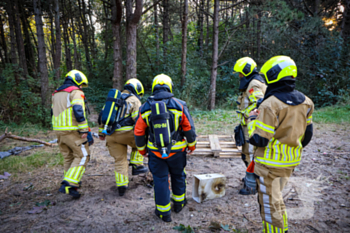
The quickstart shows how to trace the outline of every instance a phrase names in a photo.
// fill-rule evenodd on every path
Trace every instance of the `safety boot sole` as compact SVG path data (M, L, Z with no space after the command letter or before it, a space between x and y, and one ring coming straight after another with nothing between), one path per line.
M141 174L146 173L149 171L148 168L143 166L142 168L138 169L133 166L132 167L132 175L137 175Z
M68 182L64 181L63 180L62 185L59 190L59 192L70 195L74 198L80 198L81 196L82 195L78 192L76 187L74 187L70 186Z
M155 215L161 219L163 220L161 221L168 222L172 222L171 215L162 215L157 212L157 208L155 211Z

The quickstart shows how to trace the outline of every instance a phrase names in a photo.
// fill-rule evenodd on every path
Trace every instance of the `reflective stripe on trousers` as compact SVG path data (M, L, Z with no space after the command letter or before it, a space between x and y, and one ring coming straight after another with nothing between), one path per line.
M132 151L130 157L130 162L131 164L142 165L143 163L143 159L144 159L142 155L137 151Z
M280 184L282 177L273 180L272 183L267 186L265 185L265 181L264 177L260 176L257 180L258 180L258 190L259 188L258 198L260 206L263 228L263 233L282 233L288 230L288 226L287 213L283 201L283 199L272 203L270 201L278 198L272 196L274 192L275 194L277 190L273 191L273 188L277 189L284 188L279 185L274 186L273 184ZM279 189L278 192L282 192Z
M79 166L69 168L69 169L65 174L64 180L74 184L74 185L79 186L79 182L80 182L83 175L85 171L85 165L88 155L87 150L86 152L85 146L83 143L81 146L81 150L83 154L83 156L80 161Z
M121 186L127 186L129 182L128 177L129 176L125 176L119 173L115 172L116 184L118 187Z

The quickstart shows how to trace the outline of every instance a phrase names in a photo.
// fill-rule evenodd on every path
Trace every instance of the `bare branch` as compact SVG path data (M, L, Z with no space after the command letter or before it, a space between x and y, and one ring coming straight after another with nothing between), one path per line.
M142 12L142 15L149 11L151 9L161 1L162 0L159 0L157 1L152 5L147 8L147 9Z
M107 4L109 8L113 6L112 5L110 2L104 0L100 0L104 3Z
M310 10L305 2L305 0L303 0L303 3L307 11L308 12L312 15L310 16L314 16L314 13Z
M214 16L208 12L203 9L202 12L207 15L213 19ZM196 1L195 0L193 1L196 5L197 8L198 6L198 5Z
M234 28L234 30L230 35L224 45L221 51L218 56L218 61L220 57L225 50L230 41L231 38L236 31L247 22L245 20L244 22Z
M230 61L226 61L222 63L218 65L217 66L217 67L222 66L228 63Z
M246 2L246 0L243 0L243 1L233 4L225 8L220 9L219 12L232 8L242 3Z
M138 35L137 33L137 38L139 42L141 45L141 46L145 52L146 55L150 64L151 68L154 74L155 72L155 70L153 66L152 62L149 56L147 51Z

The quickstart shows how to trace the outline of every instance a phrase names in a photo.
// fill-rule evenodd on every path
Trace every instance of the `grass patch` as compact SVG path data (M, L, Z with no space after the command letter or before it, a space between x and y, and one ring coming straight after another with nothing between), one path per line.
M336 106L331 106L322 108L317 110L313 113L313 121L317 123L333 123L337 124L350 123L350 119L349 115L350 111L350 105L342 105L344 106L338 105L334 105Z
M36 124L29 123L29 122L21 124L18 124L13 122L9 123L5 123L2 121L0 121L0 134L2 134L5 132L6 128L8 129L7 132L10 132L15 135L19 136L28 137L32 135L42 134L42 133L46 134L50 132L51 128L44 128L40 123Z
M0 160L0 174L3 174L5 171L11 173L20 173L29 172L44 166L49 167L53 167L59 165L63 165L63 156L59 153L54 152L50 150L51 151L39 151L25 157L21 156L15 156L13 155Z
M203 111L199 110L191 111L191 115L193 118L195 124L196 130L197 135L218 134L223 135L227 135L234 134L234 129L239 123L238 117L235 110L227 110L218 109L211 111Z

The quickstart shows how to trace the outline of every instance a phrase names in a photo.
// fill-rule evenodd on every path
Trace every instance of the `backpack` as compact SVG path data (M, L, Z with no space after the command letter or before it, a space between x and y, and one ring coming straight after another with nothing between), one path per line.
M171 151L172 143L172 135L169 121L171 118L166 105L163 101L155 101L151 103L151 104L150 127L153 134L154 140L154 146L158 148L159 152L162 154L162 158L168 157Z
M124 119L126 111L127 111L127 104L125 100L129 97L133 95L131 94L121 93L119 90L115 89L111 89L108 93L108 94L104 108L102 109L101 120L102 124L104 124L104 129L101 133L108 135L112 134L114 131L112 133L112 128L115 123L117 123L116 127L116 129L120 128L121 126L119 122Z

